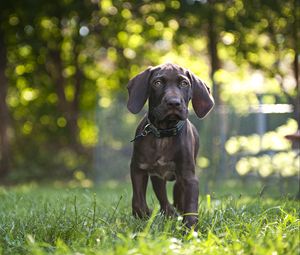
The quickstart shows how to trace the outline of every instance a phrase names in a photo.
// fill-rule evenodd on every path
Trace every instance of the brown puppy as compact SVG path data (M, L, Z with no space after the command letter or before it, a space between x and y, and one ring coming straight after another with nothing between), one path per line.
M146 191L148 179L150 175L154 191L159 201L162 210L165 214L170 215L176 214L174 209L168 200L166 190L166 181L176 180L173 192L174 205L179 212L184 214L183 220L187 227L194 226L197 222L198 200L199 193L198 180L195 174L195 163L199 145L198 138L198 132L192 123L187 119L188 115L188 104L191 99L195 114L201 119L212 109L214 102L209 89L202 81L189 71L177 65L171 64L164 64L156 67L150 67L129 81L128 86L129 98L127 106L132 113L138 113L142 108L147 100L149 108L147 115L143 118L137 128L132 157L131 162L131 176L133 192L132 205L133 215L140 217L148 216L150 212L146 202Z

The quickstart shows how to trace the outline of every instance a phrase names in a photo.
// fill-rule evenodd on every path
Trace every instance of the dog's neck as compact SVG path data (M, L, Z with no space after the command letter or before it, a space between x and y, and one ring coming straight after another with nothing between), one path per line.
M148 118L151 123L152 124L158 129L167 129L175 127L176 125L179 121L180 120L163 120L161 121L157 120L151 112L150 110L148 113Z

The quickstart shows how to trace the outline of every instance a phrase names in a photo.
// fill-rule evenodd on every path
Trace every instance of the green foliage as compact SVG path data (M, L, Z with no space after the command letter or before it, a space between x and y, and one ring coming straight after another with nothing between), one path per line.
M299 254L299 208L296 201L285 198L277 199L268 197L245 196L245 186L225 184L226 192L233 194L224 196L218 188L212 198L208 195L206 199L200 201L199 218L199 232L188 231L185 235L185 230L181 222L181 218L167 219L158 213L156 202L153 202L152 195L148 194L151 205L155 209L150 219L146 220L135 219L131 215L129 189L128 185L106 183L94 190L77 188L73 189L46 187L42 188L33 184L10 188L0 188L1 201L0 208L0 251L4 254L72 254L76 253L91 254L225 254L287 254ZM253 192L258 192L254 187L251 183L248 188ZM243 192L243 196L237 197L237 191Z
M169 61L182 65L190 69L210 85L213 77L217 83L221 100L239 113L247 114L250 104L257 104L257 93L272 93L268 101L284 103L293 101L296 96L296 86L292 69L293 62L299 49L294 29L299 8L294 0L282 1L185 1L104 1L89 0L79 1L34 1L3 1L0 6L1 21L0 34L7 53L7 63L2 63L0 72L5 73L9 83L6 100L11 118L9 137L14 152L11 159L14 170L12 179L25 176L32 178L50 177L47 173L51 170L55 176L65 170L62 176L71 176L76 169L65 163L64 154L72 154L80 169L85 164L85 172L90 172L92 152L98 142L104 141L108 151L119 150L128 151L127 141L130 139L136 119L123 111L113 113L123 126L118 132L119 136L108 134L97 122L95 115L107 116L116 109L123 109L126 104L126 85L129 79L149 65L154 65ZM215 73L210 75L212 68L209 64L209 24L211 16L217 37L216 47L220 62L220 67ZM121 125L109 126L114 134ZM56 155L54 161L50 155Z
M254 173L258 173L262 177L267 177L271 175L279 175L285 177L298 176L300 167L298 155L296 152L290 151L292 152L280 152L273 155L266 155L255 157L253 156L243 157L237 162L236 167L237 172L241 175L247 174L251 172Z
M239 154L256 154L261 151L268 150L276 151L287 150L291 149L291 143L283 136L293 133L297 128L297 124L295 120L289 119L286 124L279 127L274 131L266 132L261 138L258 134L254 134L249 136L234 136L229 139L226 143L225 147L227 151L230 155Z
M258 135L243 136L231 137L226 143L226 149L229 154L241 157L236 164L236 169L239 175L245 175L251 173L257 173L262 177L267 177L273 175L279 175L285 177L298 176L300 168L299 161L299 152L295 151L291 151L291 143L283 136L290 134L296 130L297 126L296 121L289 119L285 125L279 127L274 131L267 132L261 137ZM267 154L256 156L260 153L264 152L265 150Z

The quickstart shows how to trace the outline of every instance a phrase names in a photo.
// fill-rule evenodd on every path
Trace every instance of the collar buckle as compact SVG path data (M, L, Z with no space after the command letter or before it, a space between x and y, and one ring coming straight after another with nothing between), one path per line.
M166 129L159 129L154 126L147 117L147 123L140 134L135 137L131 142L132 142L138 139L146 136L150 133L151 133L157 138L162 138L167 137L176 136L179 134L186 122L187 121L183 120L178 121L175 127L170 128Z

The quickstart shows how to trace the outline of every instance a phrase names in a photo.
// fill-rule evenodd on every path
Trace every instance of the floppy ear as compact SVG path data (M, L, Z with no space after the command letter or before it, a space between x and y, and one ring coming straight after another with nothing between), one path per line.
M188 71L188 74L190 78L192 86L192 102L193 108L196 114L199 118L202 118L206 116L214 106L214 100L210 93L210 90L204 82L203 82L196 76L192 73Z
M129 111L135 114L141 111L149 95L149 81L152 71L152 67L148 67L147 69L136 76L130 80L127 86L129 97L127 104L127 107Z

